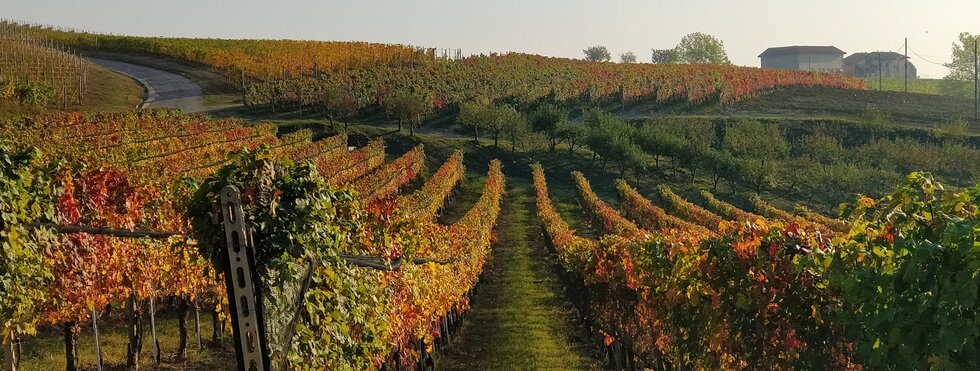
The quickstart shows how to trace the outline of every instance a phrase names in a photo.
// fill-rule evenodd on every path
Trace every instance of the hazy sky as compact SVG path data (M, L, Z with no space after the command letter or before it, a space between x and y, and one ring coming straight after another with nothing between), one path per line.
M616 58L620 52L633 51L641 61L648 61L651 48L672 48L684 34L701 30L723 39L734 64L759 66L758 56L766 47L793 45L834 45L849 53L879 50L900 51L904 37L908 36L912 61L924 77L942 77L947 73L944 67L934 64L949 61L950 49L959 32L980 33L980 0L829 0L804 2L767 0L663 1L616 0L598 1L572 0L495 0L491 1L433 0L410 1L352 0L346 2L321 0L0 0L0 17L119 34L162 36L239 38L289 38L331 40L351 40L409 44L442 48L461 48L465 54L495 51L514 51L579 58L587 45L605 44Z

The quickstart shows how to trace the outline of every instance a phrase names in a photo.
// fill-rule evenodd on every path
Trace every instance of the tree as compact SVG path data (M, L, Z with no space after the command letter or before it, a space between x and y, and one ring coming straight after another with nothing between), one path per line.
M345 132L347 128L347 118L356 113L361 108L361 104L353 92L349 89L340 81L331 80L320 82L316 92L318 101L327 114L331 127L333 127L335 119L345 119Z
M741 167L739 161L731 156L730 154L724 151L713 149L708 149L703 155L703 161L711 175L712 191L716 190L721 179L727 179L733 191L735 190L735 185L741 173Z
M777 162L787 156L789 152L789 146L783 134L776 128L767 126L757 121L741 121L727 127L723 141L723 147L735 157L743 162L743 176L753 187L756 193L760 193L766 188L773 185L777 167Z
M834 164L846 158L844 149L838 139L829 135L821 133L811 135L807 136L802 139L801 148L801 154L808 158L809 160L828 165Z
M587 135L587 128L580 124L573 124L566 121L559 126L558 131L559 137L568 145L569 153L574 153L575 148L580 145Z
M621 177L625 177L626 171L635 165L641 162L639 149L633 142L629 136L617 136L611 144L609 152L607 155L617 166Z
M401 131L403 121L409 124L410 135L414 136L414 130L431 114L433 109L431 96L428 94L414 92L406 90L396 91L384 104L386 112L396 117L398 121L398 130Z
M708 155L712 148L715 142L715 135L714 124L707 120L702 120L692 119L690 120L684 120L681 125L674 125L682 138L682 143L678 150L677 163L691 172L691 181L694 182L697 170L703 165L710 166Z
M972 81L974 78L974 43L980 39L980 35L972 35L967 32L959 33L958 42L952 44L952 62L944 64L950 71L946 78L948 79L964 81Z
M508 140L510 140L512 144L511 152L516 152L518 145L524 141L530 131L530 126L527 119L513 108L510 106L504 106L499 108L499 112L504 125L504 132Z
M498 147L500 137L510 128L520 126L514 122L525 120L512 106L504 104L496 106L490 107L487 117L486 126L487 129L494 140L494 148Z
M963 84L962 82L971 82L975 79L974 62L974 52L975 42L980 39L980 35L972 35L966 32L959 33L958 43L952 43L952 61L943 65L950 70L948 75L944 77L944 82L940 84L940 88L943 94L958 96L971 96L974 92L972 83Z
M637 136L636 141L642 150L653 156L655 162L655 166L659 168L659 164L662 157L675 157L683 144L683 139L675 133L670 130L669 123L652 123L642 126L637 132Z
M601 165L604 169L607 161L612 160L616 161L629 154L622 152L623 148L631 146L635 129L629 124L623 121L615 116L597 109L589 110L585 115L585 119L588 129L588 133L585 139L586 143L593 152L593 161L598 155L601 159Z
M586 60L596 62L607 62L611 60L611 56L607 48L603 46L593 46L583 50Z
M637 59L635 54L632 52L626 52L621 54L620 55L620 63L628 64L631 63L636 63Z
M479 131L481 127L484 127L488 119L487 116L487 105L477 102L466 102L460 105L460 112L457 118L457 121L460 126L473 128L474 134L474 141L479 141Z
M673 49L652 49L652 53L651 62L657 64L666 64L675 63L676 57Z
M683 37L678 45L674 48L673 54L675 63L688 64L731 64L727 56L723 42L711 35L697 32L686 35Z
M530 119L531 129L535 132L542 133L548 138L549 146L549 150L553 151L558 144L563 140L559 130L567 120L567 112L552 104L543 104L530 114Z

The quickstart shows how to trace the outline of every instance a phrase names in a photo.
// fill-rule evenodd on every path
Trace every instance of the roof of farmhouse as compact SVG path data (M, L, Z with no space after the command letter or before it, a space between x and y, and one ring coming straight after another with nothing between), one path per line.
M847 53L833 46L787 46L785 47L773 47L769 48L759 55L759 57L764 57L786 55L811 54L838 54L842 55Z
M861 52L850 55L844 60L856 60L865 59L870 60L880 58L885 61L903 60L907 58L902 54L895 52L888 51L890 52Z

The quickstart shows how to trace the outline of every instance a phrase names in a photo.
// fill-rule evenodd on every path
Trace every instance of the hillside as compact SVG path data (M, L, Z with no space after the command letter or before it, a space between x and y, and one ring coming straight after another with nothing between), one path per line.
M393 43L249 39L271 34L262 27L325 27L317 21L243 21L236 12L235 24L257 32L221 33L224 38L154 16L138 33L196 35L190 38L112 35L0 21L0 226L0 370L222 370L237 364L241 370L903 370L980 370L980 120L971 100L938 95L938 80L921 81L911 93L869 90L868 81L833 72L841 69L815 59L807 71L733 66L721 39L697 31L671 49L647 49L654 63L640 63L632 50L617 57L603 45L586 46L583 60L515 52L472 55ZM399 25L396 37L371 38L375 14L350 19L366 25L303 35L370 40L430 40L410 37L413 24ZM221 13L179 8L180 17L207 16L207 27L218 26ZM533 14L540 32L547 25L529 5L504 12ZM696 17L675 17L687 25L703 20L703 8ZM504 32L468 26L495 38ZM533 41L561 42L543 32ZM625 35L653 39L641 31Z
M702 107L700 112L710 112L736 116L847 118L854 119L862 118L871 107L889 115L892 122L900 124L928 127L936 127L957 119L966 119L973 123L973 129L978 130L977 121L974 117L974 106L972 100L956 97L887 91L883 92L867 90L850 90L815 87L792 87L764 94L738 102L720 111L715 107Z

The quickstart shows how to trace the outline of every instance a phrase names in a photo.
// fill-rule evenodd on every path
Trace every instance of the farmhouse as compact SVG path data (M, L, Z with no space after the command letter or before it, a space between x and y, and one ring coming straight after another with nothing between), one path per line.
M834 46L787 46L785 47L775 47L769 48L759 55L761 59L761 68L767 68L786 69L825 72L843 72L843 55L847 54Z
M906 57L900 53L892 52L863 52L851 55L843 60L844 68L844 72L848 75L861 78L872 77L878 77L880 71L882 77L905 78ZM915 66L910 61L908 64L909 78L917 78L917 71ZM879 71L879 63L881 67Z

